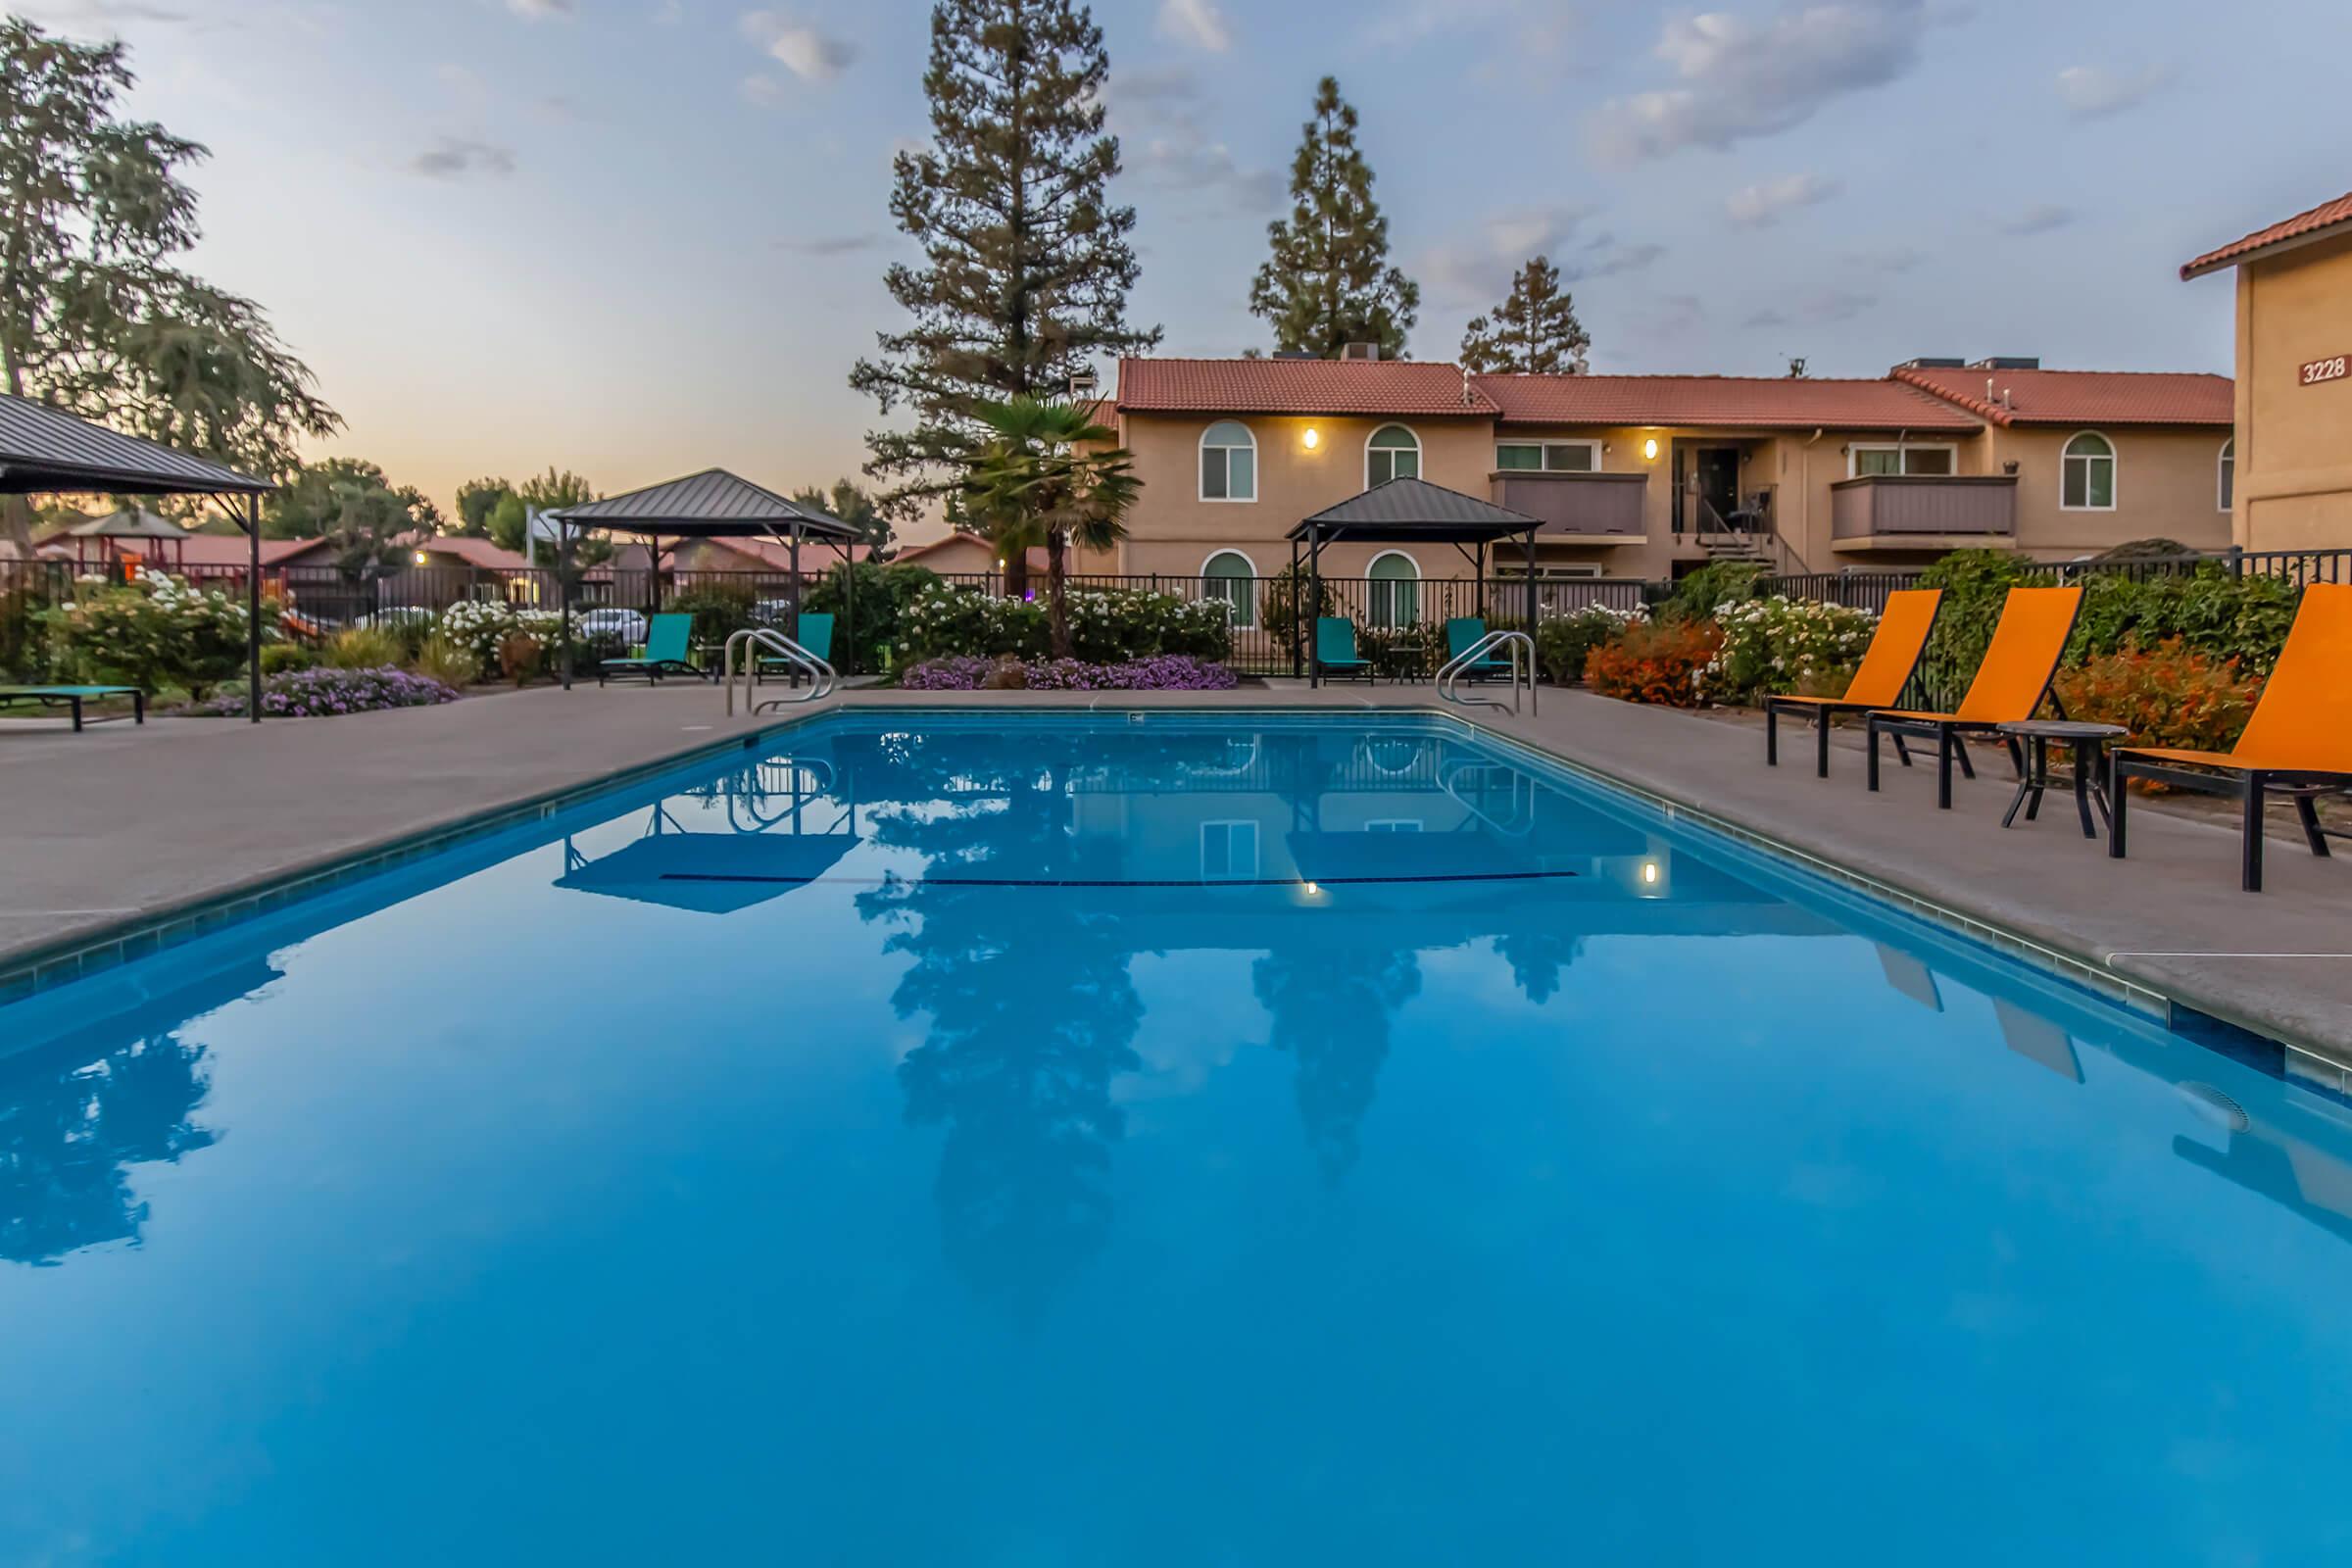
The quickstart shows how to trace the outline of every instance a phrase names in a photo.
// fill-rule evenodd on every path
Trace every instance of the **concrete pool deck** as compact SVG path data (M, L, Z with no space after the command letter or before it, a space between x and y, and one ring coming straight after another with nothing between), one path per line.
M849 689L807 709L729 718L710 685L529 691L477 697L450 707L258 726L230 720L160 719L72 733L30 721L0 727L0 979L46 963L53 979L74 952L137 927L289 882L494 811L525 808L821 710L991 706L1070 709L1442 709L1428 686L1326 687L1278 682L1229 693L917 693ZM2000 765L1955 785L1955 809L1936 810L1932 770L1889 767L1882 793L1865 791L1859 753L1841 736L1828 781L1813 777L1808 735L1787 748L1782 768L1765 768L1754 731L1680 712L1546 689L1539 714L1468 713L1497 733L1876 885L2204 1014L2352 1062L2352 857L2315 860L2282 821L2275 825L2264 895L2237 891L2235 830L2135 805L2132 858L2116 863L2076 828L2071 802L2054 795L2036 824L1999 828L2013 785Z

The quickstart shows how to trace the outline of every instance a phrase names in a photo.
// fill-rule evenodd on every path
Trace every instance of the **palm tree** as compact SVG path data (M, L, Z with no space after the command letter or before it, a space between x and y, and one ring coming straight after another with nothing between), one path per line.
M1003 403L983 402L975 412L989 435L970 461L962 486L966 514L982 522L1006 560L1042 541L1047 552L1049 619L1054 657L1071 657L1065 586L1066 552L1073 542L1086 550L1107 550L1125 536L1124 515L1141 491L1130 453L1116 445L1116 431L1095 421L1086 408L1021 396Z

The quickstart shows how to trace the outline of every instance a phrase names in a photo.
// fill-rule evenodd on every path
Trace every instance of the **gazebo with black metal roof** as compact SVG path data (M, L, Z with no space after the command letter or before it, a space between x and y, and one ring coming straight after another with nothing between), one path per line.
M261 689L261 635L260 497L277 490L277 484L153 442L114 430L28 399L0 393L0 494L101 493L122 496L203 495L214 497L248 535L248 718L259 723Z
M560 526L563 686L571 684L570 609L571 584L570 550L574 535L584 528L644 535L649 545L649 590L658 610L662 538L667 534L676 540L728 537L766 537L786 546L789 552L791 634L798 641L801 587L800 547L805 540L833 545L848 563L852 547L864 537L857 529L826 513L801 505L723 469L715 467L628 493L553 511L544 515ZM845 580L844 639L854 634L853 579Z
M1312 635L1312 619L1321 616L1324 599L1319 556L1324 545L1345 542L1388 544L1444 543L1452 545L1476 569L1482 612L1485 602L1489 549L1516 536L1524 539L1526 555L1526 622L1531 637L1537 620L1538 590L1535 569L1535 538L1542 520L1415 477L1398 477L1373 487L1345 502L1300 520L1290 532L1294 580L1298 569L1302 544L1311 587L1311 615L1304 640L1310 684L1320 685L1319 639ZM1294 626L1294 649L1300 630Z

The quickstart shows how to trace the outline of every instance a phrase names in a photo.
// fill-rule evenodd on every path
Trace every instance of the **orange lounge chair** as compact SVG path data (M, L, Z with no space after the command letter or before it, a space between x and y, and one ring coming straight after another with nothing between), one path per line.
M1828 776L1831 719L1837 713L1889 709L1898 702L1922 656L1942 601L1941 589L1913 589L1890 592L1866 655L1843 695L1838 698L1776 695L1766 698L1768 765L1778 765L1778 718L1782 712L1814 714L1817 730L1817 776Z
M2242 801L2242 888L2261 892L2266 793L2291 796L2307 842L2315 857L2328 858L2330 854L2314 806L2315 796L2352 790L2352 584L2314 584L2306 588L2291 631L2254 711L2231 751L2224 753L2173 748L2118 748L2112 752L2110 856L2126 856L2126 781L2134 776L2204 793L2236 796Z
M2081 607L2082 592L2079 587L2011 589L1980 668L1957 709L1950 712L1893 710L1876 710L1868 716L1868 788L1876 792L1880 782L1880 736L1893 733L1899 751L1905 734L1935 738L1938 749L1938 808L1950 808L1953 760L1974 777L1961 738L1964 734L1996 732L2000 724L2031 719L2047 694ZM2011 759L2023 768L2016 743L2011 741Z

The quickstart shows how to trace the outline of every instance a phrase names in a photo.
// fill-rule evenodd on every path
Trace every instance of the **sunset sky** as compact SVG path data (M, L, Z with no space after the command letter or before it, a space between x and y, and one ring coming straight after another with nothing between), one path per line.
M1128 166L1113 190L1141 211L1135 319L1166 326L1165 352L1223 356L1267 341L1245 302L1317 75L1334 72L1358 109L1398 262L1424 286L1414 358L1450 359L1466 317L1494 302L1519 260L1544 250L1568 273L1598 369L1777 374L1797 354L1819 374L1873 374L1913 354L2038 354L2053 366L2229 370L2230 280L2178 281L2187 256L2352 188L2344 1L1855 0L1804 7L1744 0L1714 14L1600 0L1103 0L1113 120ZM143 79L132 108L205 143L201 271L261 301L351 425L328 449L371 458L446 504L463 478L567 466L612 492L715 464L782 487L855 471L874 411L844 384L849 366L897 316L879 276L907 247L887 216L891 155L923 137L928 7L913 0L799 0L764 8L705 0L40 0L15 9L72 31L125 36Z

